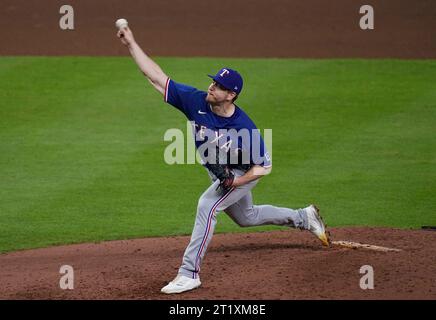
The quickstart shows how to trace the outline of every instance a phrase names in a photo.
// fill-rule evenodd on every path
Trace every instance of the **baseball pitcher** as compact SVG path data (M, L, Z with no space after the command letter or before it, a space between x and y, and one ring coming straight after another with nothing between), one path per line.
M325 246L329 246L329 240L317 207L313 205L296 210L268 205L254 205L251 191L262 177L270 173L272 167L271 160L259 132L251 119L235 102L243 89L243 79L238 72L230 68L223 68L214 75L208 75L213 79L206 92L187 85L179 83L168 77L156 63L149 58L135 41L132 32L128 26L124 26L116 34L127 48L140 69L155 89L163 95L164 101L181 111L193 125L195 142L196 147L211 178L211 184L201 196L198 202L196 218L190 242L184 253L182 263L175 279L162 288L162 292L168 294L180 293L197 288L201 285L199 274L201 264L214 232L217 212L223 211L240 226L278 225L308 230L314 234Z

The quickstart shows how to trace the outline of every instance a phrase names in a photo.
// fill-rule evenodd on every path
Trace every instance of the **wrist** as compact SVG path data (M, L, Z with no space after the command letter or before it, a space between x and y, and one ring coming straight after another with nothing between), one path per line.
M131 52L136 45L137 47L137 42L136 44L135 40L133 40L127 43L127 47Z

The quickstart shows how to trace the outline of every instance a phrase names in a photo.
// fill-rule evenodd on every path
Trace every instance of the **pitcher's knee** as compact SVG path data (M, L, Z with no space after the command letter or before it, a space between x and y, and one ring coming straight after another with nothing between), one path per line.
M239 226L242 227L248 227L253 226L252 222L248 220L239 220L241 221L236 221Z
M235 219L235 222L241 227L246 227L255 226L257 222L257 220L254 215L249 214Z

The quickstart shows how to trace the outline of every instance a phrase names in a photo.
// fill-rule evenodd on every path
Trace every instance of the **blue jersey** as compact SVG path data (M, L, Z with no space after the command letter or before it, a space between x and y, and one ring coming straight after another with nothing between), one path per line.
M271 159L265 147L264 142L257 127L244 111L235 105L235 111L232 116L228 117L219 116L212 111L210 105L206 100L207 93L190 86L178 83L168 78L166 86L164 98L166 102L183 112L192 125L195 138L195 144L198 150L207 142L214 141L221 150L223 149L230 154L241 152L246 156L251 165L259 165L267 168L271 166Z

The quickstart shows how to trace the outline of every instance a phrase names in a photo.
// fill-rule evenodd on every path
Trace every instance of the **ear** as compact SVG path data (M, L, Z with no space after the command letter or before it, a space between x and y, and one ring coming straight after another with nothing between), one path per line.
M230 92L229 92L227 96L227 100L231 101L238 95L234 92L232 91Z

